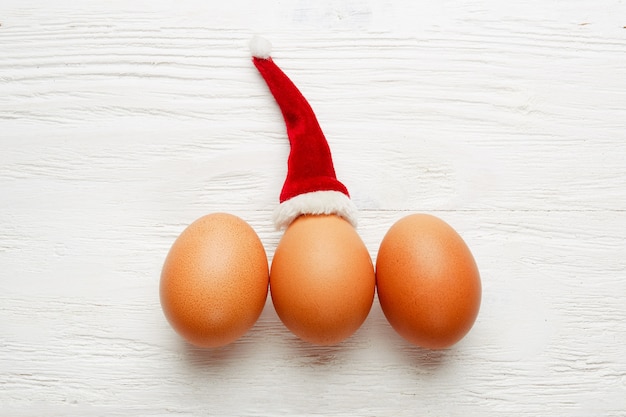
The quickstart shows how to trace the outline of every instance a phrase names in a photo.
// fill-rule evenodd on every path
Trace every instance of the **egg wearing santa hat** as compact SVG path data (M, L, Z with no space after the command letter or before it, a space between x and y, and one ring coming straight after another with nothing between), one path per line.
M255 38L251 44L253 62L267 84L284 117L290 145L287 176L280 195L280 204L275 213L274 220L278 229L286 229L275 251L270 270L270 294L275 309L280 319L290 331L303 340L317 345L333 345L341 342L355 333L365 320L372 306L375 290L375 276L373 264L368 251L355 229L357 211L347 189L336 177L329 146L310 105L298 89L270 57L270 43L261 38Z

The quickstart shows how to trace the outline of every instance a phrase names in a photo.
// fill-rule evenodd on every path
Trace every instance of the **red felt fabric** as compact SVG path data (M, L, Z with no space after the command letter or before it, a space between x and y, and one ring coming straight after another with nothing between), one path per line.
M316 191L339 191L350 197L347 188L337 180L328 143L320 127L312 108L302 94L282 70L275 64L271 58L266 59L254 57L253 62L266 82L281 110L285 121L290 145L287 176L280 195L280 203L301 194Z

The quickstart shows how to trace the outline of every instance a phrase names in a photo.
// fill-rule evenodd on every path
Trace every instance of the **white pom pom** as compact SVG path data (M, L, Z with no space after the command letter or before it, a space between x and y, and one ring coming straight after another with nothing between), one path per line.
M268 40L264 38L259 36L254 36L250 42L250 49L252 56L259 58L266 59L270 58L272 45Z

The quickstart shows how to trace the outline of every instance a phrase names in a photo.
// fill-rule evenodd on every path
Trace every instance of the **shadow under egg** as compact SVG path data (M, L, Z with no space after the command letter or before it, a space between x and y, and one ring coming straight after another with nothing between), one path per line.
M198 347L182 339L181 340L183 354L190 367L211 367L213 368L229 366L239 361L241 358L253 356L260 338L263 331L262 326L254 325L245 335L233 342L225 346L210 348L202 347Z
M290 335L285 341L291 360L297 362L299 366L320 369L340 366L351 361L355 352L362 347L358 337L354 335L338 344L332 345L316 345L303 340L294 335Z
M454 348L435 350L427 349L412 345L408 343L403 347L402 354L406 356L406 360L417 370L425 372L435 372L445 367L448 363L451 355L452 357Z
M244 354L245 348L241 346L241 339L237 341L225 346L214 348L204 348L195 346L185 341L180 341L183 345L183 351L186 362L192 367L213 367L226 366L237 358Z
M456 356L455 350L455 346L443 349L428 349L413 344L406 340L396 332L388 322L381 309L377 299L376 298L371 312L362 330L364 338L371 341L372 349L378 349L381 353L374 356L380 359L390 356L394 357L394 362L398 362L409 368L414 369L421 374L426 374L435 372L445 367L452 357Z

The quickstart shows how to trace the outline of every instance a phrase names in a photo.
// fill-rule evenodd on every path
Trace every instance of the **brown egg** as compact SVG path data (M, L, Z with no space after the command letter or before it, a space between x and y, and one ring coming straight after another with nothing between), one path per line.
M378 297L384 314L394 329L407 340L422 347L435 349L449 347L463 338L473 325L479 310L481 298L481 281L475 261L467 245L454 229L439 218L424 214L414 214L401 219L392 226L383 239L377 257L376 268Z
M160 299L165 316L173 328L186 340L199 347L218 347L231 343L246 333L253 325L261 314L267 297L269 277L267 257L259 237L245 221L233 215L217 213L201 217L186 228L173 244L163 266L160 284Z
M276 312L286 327L303 340L320 345L331 345L339 343L353 334L365 320L371 308L375 291L375 276L372 262L367 249L352 225L337 215L304 215L299 217L288 227L277 248L273 260L270 273L270 293Z

